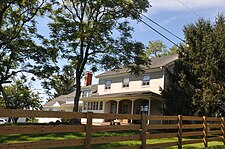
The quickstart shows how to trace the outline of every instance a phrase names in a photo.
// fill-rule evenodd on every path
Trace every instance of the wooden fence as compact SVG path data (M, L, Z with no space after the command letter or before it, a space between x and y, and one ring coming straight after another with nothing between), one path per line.
M225 144L225 125L224 118L201 117L183 116L152 116L133 114L135 115L125 114L114 114L92 113L91 112L85 113L61 112L57 111L38 111L20 110L4 109L0 109L0 117L32 117L63 118L67 119L78 118L87 118L87 124L83 125L24 125L20 126L8 125L4 125L0 126L0 137L11 134L42 134L47 133L70 132L86 132L86 137L77 139L53 140L48 140L32 142L6 143L0 144L0 149L23 148L29 149L32 148L49 148L53 147L76 146L84 145L84 149L90 149L92 144L101 144L113 142L128 141L133 140L137 140L141 141L141 145L132 146L126 147L120 147L120 149L134 149L159 148L163 148L171 146L176 146L180 149L182 148L182 145L198 143L204 143L205 147L208 147L208 142L213 141L223 141ZM107 125L101 126L93 125L91 121L95 118L106 119L128 119L133 121L138 120L142 123L139 124L115 125ZM115 131L124 131L127 130L137 131L136 135L128 136L122 136L100 137L92 137L92 134L96 132ZM173 138L177 137L177 142L172 142L153 144L147 144L146 140L166 138ZM192 136L200 136L200 139L182 140L184 137L188 137Z

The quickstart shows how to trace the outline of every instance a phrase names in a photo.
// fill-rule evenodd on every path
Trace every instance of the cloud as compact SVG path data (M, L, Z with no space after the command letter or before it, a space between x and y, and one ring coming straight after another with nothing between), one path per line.
M169 24L174 21L180 18L178 17L173 17L169 18L165 20L160 24L163 26L167 26L165 25Z
M191 9L194 10L204 9L215 8L220 8L220 9L224 7L225 1L223 0L149 0L152 6L149 10L149 14L151 11L151 14L160 12L161 11L187 11L187 8L183 5L185 5Z

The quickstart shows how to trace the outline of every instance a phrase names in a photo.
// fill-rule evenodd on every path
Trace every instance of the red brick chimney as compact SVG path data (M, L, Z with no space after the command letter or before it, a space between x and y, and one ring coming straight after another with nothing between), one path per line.
M92 73L88 71L87 71L85 75L84 86L88 86L92 84Z

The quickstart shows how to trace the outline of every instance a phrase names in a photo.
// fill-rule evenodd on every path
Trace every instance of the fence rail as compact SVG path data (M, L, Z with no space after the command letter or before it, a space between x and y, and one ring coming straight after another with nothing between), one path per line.
M72 119L75 118L86 118L88 122L84 125L25 125L21 126L13 125L4 125L0 126L0 135L3 136L11 134L43 134L48 133L71 132L85 132L86 136L84 138L60 140L50 140L29 142L9 143L1 143L0 148L14 149L23 148L29 149L40 148L62 147L67 146L77 146L84 145L86 149L90 149L92 144L102 144L106 143L124 141L137 140L141 141L141 145L138 145L126 147L118 147L121 149L127 149L125 148L134 149L159 148L163 148L171 146L176 146L180 149L182 148L182 145L198 143L204 143L204 146L207 147L209 141L223 141L225 144L225 123L224 118L205 117L183 116L152 116L133 114L116 114L94 113L89 112L85 113L77 112L78 113L68 112L42 111L21 110L5 109L0 109L0 117L37 117L60 118ZM101 126L93 125L93 118L108 119L120 119L139 120L140 124L113 125ZM126 130L137 131L137 134L129 136L121 136L99 137L92 137L92 134L96 132L117 131L124 131ZM173 137L178 137L176 142L159 143L155 144L147 144L147 139L175 138ZM187 140L183 141L183 137L191 137L194 136L201 136L202 139Z

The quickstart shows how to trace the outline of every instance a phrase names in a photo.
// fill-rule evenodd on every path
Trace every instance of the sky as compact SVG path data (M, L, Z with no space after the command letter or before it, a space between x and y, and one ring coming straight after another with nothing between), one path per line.
M223 13L225 16L225 0L149 0L151 6L145 14L147 16L179 37L184 39L183 30L184 26L193 23L195 23L198 19L203 18L210 21L214 22L216 17L219 13ZM140 22L138 23L134 21L129 21L134 28L133 39L137 41L140 41L146 45L149 41L162 40L164 44L171 48L172 44L161 36L152 30L144 24ZM149 21L147 19L143 18L144 21L174 42L178 43L181 41L164 31L160 28ZM46 25L48 21L47 19L39 19L38 29L41 34L48 35L49 30L48 30ZM37 82L34 87L34 88L40 91L43 89ZM95 78L93 78L93 84L97 84L98 80ZM98 74L103 72L96 72L94 76ZM42 96L46 97L44 94Z

